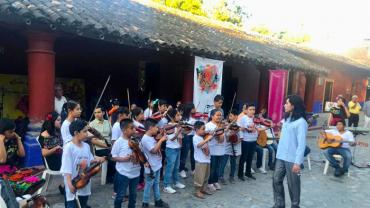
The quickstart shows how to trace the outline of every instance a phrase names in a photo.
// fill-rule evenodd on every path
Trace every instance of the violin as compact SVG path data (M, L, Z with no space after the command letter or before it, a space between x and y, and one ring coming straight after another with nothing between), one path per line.
M150 172L149 176L152 178L154 178L154 172L151 167L145 154L141 149L139 145L139 143L137 139L131 138L133 139L130 139L128 144L130 149L132 149L133 153L134 160L134 164L137 163L135 164L139 163L145 165L143 164L148 164Z
M203 119L208 120L208 114L207 113L203 113L198 112L191 114L192 118L199 120L199 119Z
M104 141L104 142L108 148L112 146L111 145L106 139L99 131L94 128L89 126L88 129L88 130L94 137L100 139L98 140Z
M91 165L74 178L72 180L72 184L76 189L80 189L85 187L90 181L90 179L98 173L100 172L102 163L98 162L93 162Z
M180 127L182 128L186 131L190 131L194 129L194 126L192 124L182 121L180 121L179 124Z

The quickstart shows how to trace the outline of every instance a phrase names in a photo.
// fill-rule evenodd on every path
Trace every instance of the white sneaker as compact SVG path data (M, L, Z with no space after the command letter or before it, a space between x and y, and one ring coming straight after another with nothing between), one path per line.
M259 169L260 173L266 174L267 173L262 167L260 168Z
M252 167L251 169L251 173L255 173L254 169Z
M193 176L195 174L195 170L193 170L192 173Z
M166 193L172 194L176 193L176 189L175 191L172 187L168 186L169 187L166 187L162 190Z
M175 185L176 188L182 189L186 187L184 184L177 182Z
M216 189L217 190L221 190L221 186L217 183L215 183L214 186Z
M182 178L186 178L187 176L185 171L183 169L181 172L180 170L180 175Z
M213 192L217 191L216 190L215 186L212 184L208 184L208 189Z

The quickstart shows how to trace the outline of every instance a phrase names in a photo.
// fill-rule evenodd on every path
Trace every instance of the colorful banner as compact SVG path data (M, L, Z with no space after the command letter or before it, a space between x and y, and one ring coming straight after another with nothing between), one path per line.
M28 112L28 92L27 75L0 74L0 118L6 118L15 119L19 117L25 117ZM56 78L56 81L62 83L64 90L64 94L68 99L72 99L80 102L82 106L85 106L85 87L84 80L78 79Z
M223 65L223 61L216 60L204 58L199 57L195 56L194 77L194 85L193 98L193 102L196 107L198 112L208 112L209 108L213 108L213 100L216 95L221 93L222 81Z
M288 71L284 70L270 70L269 81L270 82L269 86L268 107L268 115L275 123L280 122L283 117L283 106L285 101L287 85L288 75Z

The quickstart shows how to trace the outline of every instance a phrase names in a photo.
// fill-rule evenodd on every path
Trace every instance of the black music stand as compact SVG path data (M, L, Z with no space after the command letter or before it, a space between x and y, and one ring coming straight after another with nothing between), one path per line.
M356 145L357 146L356 144L353 148L353 151L351 165L355 166L353 167L362 168L370 168L370 165L365 163L356 163L355 159L356 147L357 149ZM351 131L353 133L355 142L357 141L356 137L358 136L356 135L363 134L362 131L356 129L358 128L356 127L355 126L353 130L348 130Z

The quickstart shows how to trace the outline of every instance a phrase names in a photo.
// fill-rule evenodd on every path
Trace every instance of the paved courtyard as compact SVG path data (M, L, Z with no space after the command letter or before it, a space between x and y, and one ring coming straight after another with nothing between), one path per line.
M317 148L315 137L318 135L319 131L309 132L308 144L311 149L311 156L312 170L308 170L307 159L305 162L305 168L302 173L302 182L301 207L312 208L343 208L354 207L359 208L370 207L370 169L366 168L359 169L353 166L350 167L350 177L346 175L340 178L333 177L333 169L329 168L327 176L323 175L324 163L324 157L321 150ZM237 181L235 184L222 186L221 190L203 200L193 197L192 177L189 177L183 181L187 186L185 189L179 191L175 194L168 194L161 192L162 199L170 204L170 207L199 208L221 208L225 207L236 208L259 208L272 207L273 203L272 184L272 170L266 174L258 173L254 174L257 180ZM93 208L102 208L113 207L112 190L112 184L100 186L100 177L96 176L93 180L92 193L89 203ZM62 181L60 177L54 177L47 193L47 198L54 208L64 207L62 196L58 194L57 185ZM370 153L368 148L362 147L357 147L355 153L356 162L362 163L366 162L370 162ZM356 138L360 141L369 142L370 135L360 135ZM137 202L137 207L141 207L142 192L139 192ZM286 189L286 195L287 207L290 206L289 194ZM320 115L319 123L322 123L326 116ZM228 168L224 174L228 176ZM155 204L152 200L152 208ZM127 203L123 205L127 208Z

